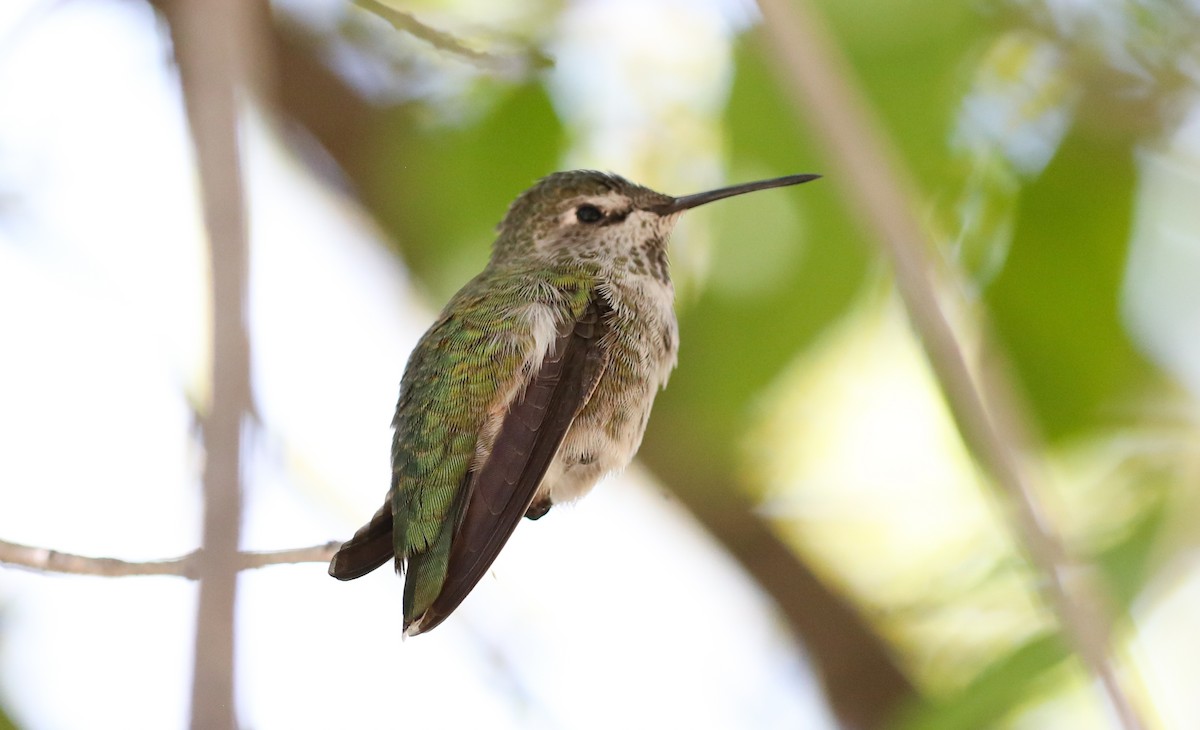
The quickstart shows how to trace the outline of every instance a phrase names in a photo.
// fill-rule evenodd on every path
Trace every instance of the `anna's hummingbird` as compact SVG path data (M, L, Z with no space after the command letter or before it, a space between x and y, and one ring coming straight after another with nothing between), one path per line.
M611 174L589 171L552 173L519 196L502 219L488 266L452 298L411 356L402 379L393 428L391 487L383 507L334 555L328 572L342 581L360 577L394 557L397 571L406 572L402 618L406 635L420 634L437 626L462 602L493 562L523 516L538 520L555 504L581 498L603 475L626 466L640 445L654 398L676 363L678 336L666 248L669 234L683 211L728 196L811 181L818 175L793 175L678 197L664 195Z

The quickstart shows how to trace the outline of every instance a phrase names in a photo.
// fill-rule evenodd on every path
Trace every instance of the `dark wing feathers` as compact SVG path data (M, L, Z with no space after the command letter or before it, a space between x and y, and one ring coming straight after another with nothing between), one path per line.
M418 632L428 631L445 619L462 601L484 575L528 509L570 425L591 396L607 362L601 340L605 330L606 303L596 296L572 327L560 334L539 370L506 415L489 456L471 479L465 512L452 544L447 577L437 598L420 620Z

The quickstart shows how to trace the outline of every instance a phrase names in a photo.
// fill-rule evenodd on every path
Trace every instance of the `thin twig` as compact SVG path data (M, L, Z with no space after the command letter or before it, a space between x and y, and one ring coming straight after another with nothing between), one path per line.
M913 212L916 186L903 171L848 68L826 32L817 13L803 0L758 0L763 18L761 28L775 56L777 67L798 108L825 141L836 164L830 177L839 182L841 191L892 261L896 284L966 446L1008 498L1024 546L1037 570L1044 576L1045 595L1073 649L1100 683L1123 728L1133 730L1145 727L1118 680L1109 652L1108 621L1100 612L1096 586L1068 580L1071 570L1063 547L1043 515L1028 473L1023 467L1019 447L1028 444L1028 433L1017 413L1016 391L1001 368L987 368L974 378L958 340L938 299L939 294L938 273L925 245L926 237ZM981 309L976 316L987 344L987 325Z
M523 54L504 55L475 50L451 34L432 27L422 22L410 13L400 10L378 0L354 0L355 5L385 20L395 28L428 43L440 51L461 57L481 68L513 75L521 75L531 69L536 70L553 66L552 59L533 49Z
M200 565L203 560L203 549L172 559L140 562L101 557L90 557L0 540L0 564L45 573L59 573L103 577L170 575L195 580L200 578ZM232 557L235 571L255 569L273 565L315 562L328 562L340 545L336 540L320 545L276 551L252 552L238 552Z

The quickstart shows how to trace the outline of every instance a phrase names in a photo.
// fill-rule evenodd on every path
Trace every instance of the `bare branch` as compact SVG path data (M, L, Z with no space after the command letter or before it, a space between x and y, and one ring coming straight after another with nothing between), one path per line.
M101 557L90 557L0 540L0 564L45 573L60 573L104 577L171 575L194 580L199 579L203 550L197 550L180 557L165 560L137 562ZM233 563L236 571L255 569L274 565L329 561L341 543L336 540L325 544L277 551L239 552L233 556Z
M204 455L202 551L195 556L193 568L199 583L190 726L207 730L233 730L237 727L234 670L237 564L242 518L242 432L251 404L249 339L246 329L248 246L238 127L238 98L248 87L247 71L263 16L254 13L255 5L241 0L214 0L205 3L171 0L165 6L195 156L203 216L209 243L212 330L211 401L203 416Z
M461 57L481 68L504 73L508 75L521 75L531 69L547 68L553 65L552 60L533 48L522 54L502 55L480 51L470 48L455 36L427 25L408 12L400 10L378 0L354 0L354 4L386 21L399 31L405 32L428 43L438 50Z
M926 236L914 213L915 185L905 173L846 64L831 41L818 15L805 0L758 0L764 21L760 27L775 57L775 65L796 106L828 144L838 174L828 176L840 182L841 192L860 215L893 264L896 284L966 446L1008 499L1023 545L1037 570L1043 575L1046 598L1075 652L1099 681L1125 730L1145 727L1119 682L1109 654L1108 624L1095 586L1066 579L1074 573L1061 543L1044 517L1029 473L1022 464L1021 447L1028 445L1028 430L1019 415L1017 392L1002 368L992 366L973 376L959 341L939 301L939 292L953 291L953 287L939 286L939 277L946 278L927 249ZM976 309L984 346L994 365L999 358L990 338L984 312Z

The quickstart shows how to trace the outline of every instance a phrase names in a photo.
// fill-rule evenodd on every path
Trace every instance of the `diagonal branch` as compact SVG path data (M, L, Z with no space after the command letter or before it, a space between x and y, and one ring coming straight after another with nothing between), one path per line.
M480 68L519 75L531 69L535 70L547 68L553 65L553 61L535 49L531 49L522 55L502 55L479 51L469 47L452 34L434 28L418 20L413 14L398 9L380 0L354 0L354 4L386 21L396 29L428 43L439 51L465 59Z
M45 573L58 573L104 577L117 577L167 575L197 580L201 577L201 565L205 558L203 548L176 558L153 561L134 562L111 558L85 556L0 540L0 564ZM276 551L252 552L237 552L231 557L234 571L254 569L275 565L314 562L328 562L341 543L336 540L320 545Z
M1029 472L1022 464L1021 447L1028 443L1028 432L1018 417L1016 390L998 367L972 374L960 342L939 302L938 270L926 246L926 236L913 211L916 185L906 176L844 62L822 27L821 19L804 0L758 0L763 17L762 31L774 56L781 81L798 108L828 145L838 170L842 193L853 207L865 211L861 218L892 262L897 287L966 446L1009 502L1024 549L1044 579L1044 594L1072 648L1098 680L1124 730L1145 727L1117 678L1109 653L1108 619L1100 612L1097 587L1069 579L1072 571L1062 544L1043 515ZM987 325L980 311L980 329L987 344Z

